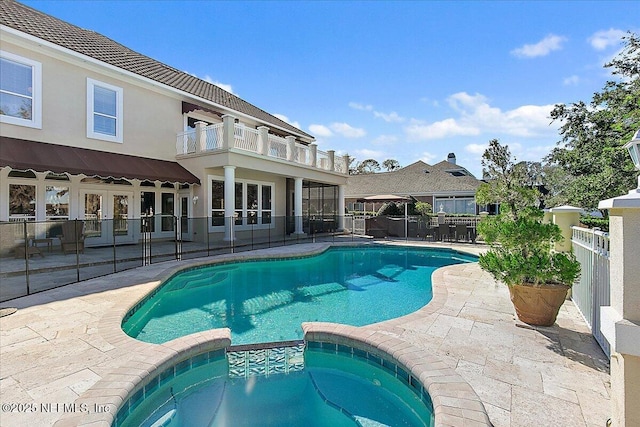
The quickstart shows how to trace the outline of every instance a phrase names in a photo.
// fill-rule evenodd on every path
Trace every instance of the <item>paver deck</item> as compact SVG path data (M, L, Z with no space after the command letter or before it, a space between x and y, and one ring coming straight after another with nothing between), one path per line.
M437 357L467 381L482 401L492 423L497 427L513 427L538 425L602 427L609 416L609 362L591 335L581 316L571 301L565 301L555 326L544 328L533 328L516 321L506 286L496 283L475 264L462 264L438 269L433 275L434 301L419 312L361 329L391 336L399 342L407 342ZM171 350L165 346L142 343L125 336L119 328L120 313L155 287L170 272L195 261L172 261L131 270L63 287L0 304L18 308L16 313L0 319L0 425L4 427L31 425L45 426L55 424L74 425L69 413L98 410L101 399L100 390L90 389L106 377L126 371L126 362L147 363L160 353L169 355ZM324 245L305 244L222 256L228 258L244 258L256 255L293 254L314 250ZM480 246L460 245L459 249L475 252L482 250ZM87 408L72 404L80 402L96 402Z

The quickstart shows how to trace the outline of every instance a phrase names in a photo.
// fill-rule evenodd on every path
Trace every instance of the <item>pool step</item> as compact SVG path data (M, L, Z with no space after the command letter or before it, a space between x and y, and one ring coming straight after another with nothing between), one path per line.
M304 368L304 355L305 343L301 340L283 342L230 346L226 352L229 365L229 378L248 378L254 376L267 376L275 374L286 374L293 372L302 371Z

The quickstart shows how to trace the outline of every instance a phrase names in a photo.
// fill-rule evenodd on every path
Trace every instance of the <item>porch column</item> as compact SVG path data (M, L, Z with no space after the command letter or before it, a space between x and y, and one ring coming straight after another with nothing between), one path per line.
M345 185L339 185L338 188L338 231L343 231L344 229L345 204L345 199L344 195L345 191Z
M227 149L234 148L235 142L235 117L230 115L222 115L223 123L223 138L222 145L223 143L222 149Z
M303 201L302 197L303 183L303 178L295 178L295 182L294 197L295 201L294 205L295 227L294 234L304 234L303 228L302 215L302 209Z
M0 191L0 207L3 207L0 210L0 221L9 221L9 205L8 176L11 169L10 167L2 167L0 170L0 188L4 191Z
M196 128L195 133L196 138L195 143L195 153L206 151L207 147L207 141L206 130L207 122L199 121L194 123ZM189 147L185 147L185 154L189 152Z
M69 219L78 219L83 214L84 208L84 201L80 197L80 185L82 180L87 176L81 173L80 175L69 175L70 183L69 211Z
M327 152L329 161L328 170L331 171L335 171L335 151L333 150L328 150Z
M309 143L310 153L310 166L314 168L317 168L317 144L313 143L311 143L310 145Z
M258 132L257 149L258 153L265 156L268 155L269 146L269 142L268 135L269 128L265 126L261 126L257 128Z
M286 149L286 160L289 161L294 161L295 159L295 137L291 136L290 136L285 137L285 138L287 142Z
M343 156L344 166L345 164L345 169L344 173L349 176L349 172L350 156L347 154Z
M610 369L611 379L611 411L612 427L628 427L640 425L640 350L640 266L638 255L640 251L640 188L631 191L626 195L599 202L598 209L609 209L610 237L610 306L601 307L601 331L610 343L611 353Z
M47 172L36 172L37 183L36 202L36 206L35 219L37 222L45 220L46 216L46 206L45 195L46 191L44 182L47 175ZM36 236L39 238L40 236Z
M224 166L224 205L225 227L225 234L224 241L235 241L235 233L233 228L234 224L235 206L235 166Z

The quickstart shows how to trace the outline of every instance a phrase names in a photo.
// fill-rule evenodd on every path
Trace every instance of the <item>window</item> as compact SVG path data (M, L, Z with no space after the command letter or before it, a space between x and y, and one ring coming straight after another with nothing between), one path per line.
M69 187L63 186L58 186L46 185L45 199L46 217L47 220L62 219L69 219Z
M436 198L434 202L434 211L436 212L443 211L449 214L476 214L476 205L474 197L450 197L448 198Z
M155 192L142 191L140 199L141 200L140 211L142 232L155 232L155 221L154 217L155 201Z
M91 79L87 79L87 137L97 139L115 142L123 142L123 119L122 115L123 111L123 89Z
M9 184L9 221L20 221L22 220L35 221L36 213L36 185L20 184Z
M241 180L236 180L234 184L234 191L235 215L234 224L239 226L248 225L269 225L272 221L272 204L273 184L267 183L246 182ZM224 215L224 181L212 177L211 182L211 208L212 226L222 226L225 224Z
M212 184L212 195L211 193L212 206L211 213L212 221L211 226L224 226L224 182L222 181L213 180L211 184Z
M261 210L262 224L270 224L272 215L272 186L264 185L262 188L262 201L261 205L262 209Z
M41 63L6 52L0 50L0 122L5 123L36 128L41 128L42 123L41 110Z
M173 216L175 212L174 207L174 193L161 193L162 224L161 229L163 231L174 231L173 222L174 218Z

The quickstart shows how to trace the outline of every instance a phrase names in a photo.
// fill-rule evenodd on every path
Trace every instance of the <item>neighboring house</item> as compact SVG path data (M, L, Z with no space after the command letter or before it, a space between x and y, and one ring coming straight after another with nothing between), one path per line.
M234 240L237 234L252 229L287 228L286 233L308 233L310 215L331 216L344 212L343 190L348 178L348 158L317 150L314 137L210 83L134 51L102 35L75 26L11 0L0 1L0 221L39 221L81 219L93 230L85 246L105 244L112 235L121 243L138 242L141 221L128 221L144 217L154 237L174 237L176 224L181 224L182 239L204 239L204 233L224 233L225 240ZM174 221L174 217L207 218L200 230L190 229L188 221Z
M378 195L410 196L420 201L427 202L432 205L434 212L444 211L449 214L478 214L478 208L475 202L475 194L482 181L478 180L466 169L456 164L455 154L451 153L445 161L432 165L419 161L395 171L379 173L351 175L346 186L345 197L348 210L355 212L369 212L376 211L382 206L383 202L362 202L363 198Z

